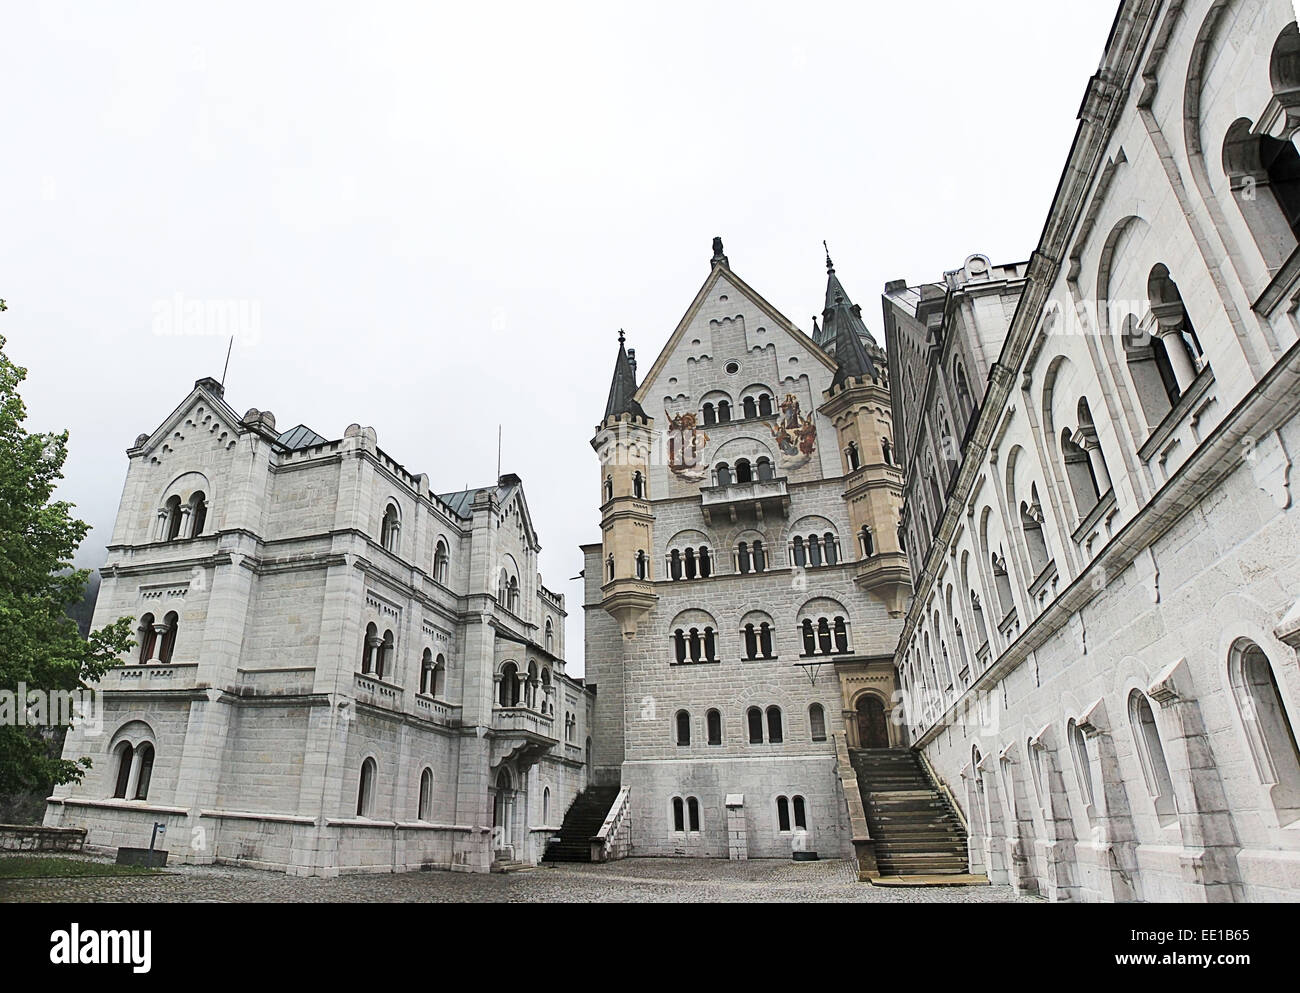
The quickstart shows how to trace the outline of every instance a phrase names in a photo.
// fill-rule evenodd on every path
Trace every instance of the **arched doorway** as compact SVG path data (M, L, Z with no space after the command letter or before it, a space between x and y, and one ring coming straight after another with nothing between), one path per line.
M887 718L884 703L875 695L868 693L859 698L856 704L859 748L890 748Z
M511 778L508 770L503 768L497 773L493 807L493 853L509 852L513 845L513 836L512 825L514 804Z

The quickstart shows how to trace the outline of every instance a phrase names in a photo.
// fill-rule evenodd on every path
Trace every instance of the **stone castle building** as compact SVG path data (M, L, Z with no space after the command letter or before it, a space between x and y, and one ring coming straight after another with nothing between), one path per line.
M852 855L863 817L845 746L898 744L892 659L908 591L906 561L898 545L902 475L890 452L894 434L885 359L827 259L828 281L821 325L804 334L736 274L716 238L708 277L639 385L635 353L620 343L606 409L592 441L600 465L592 483L601 511L601 542L585 546L586 679L595 691L593 779L621 787L614 814L626 807L627 842L637 855L788 857L798 844L835 856Z
M538 537L519 478L510 474L483 488L438 494L425 474L409 472L378 446L375 430L351 425L341 439L329 440L302 426L280 433L270 412L235 413L216 381L205 378L160 426L134 443L94 618L95 627L129 614L140 621L137 650L101 680L102 735L77 726L68 735L65 754L95 759L83 782L56 788L45 823L86 828L91 847L147 846L154 823L164 823L170 858L196 862L219 860L312 875L435 867L484 872L495 862L536 862L588 775L592 695L564 672L564 598L546 589L537 571Z
M897 652L907 736L952 788L969 817L971 868L1056 900L1237 901L1300 897L1300 600L1300 522L1292 464L1300 450L1300 154L1300 35L1288 0L1124 0L1080 113L1078 132L1038 246L1028 263L997 265L977 255L931 284L889 283L883 310L899 459L905 467L905 540L915 586Z

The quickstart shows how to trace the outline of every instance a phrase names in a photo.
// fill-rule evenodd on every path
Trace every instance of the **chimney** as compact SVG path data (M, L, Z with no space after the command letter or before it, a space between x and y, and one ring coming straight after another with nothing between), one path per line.
M635 349L627 349L628 360L634 381L636 376L637 370L636 353Z

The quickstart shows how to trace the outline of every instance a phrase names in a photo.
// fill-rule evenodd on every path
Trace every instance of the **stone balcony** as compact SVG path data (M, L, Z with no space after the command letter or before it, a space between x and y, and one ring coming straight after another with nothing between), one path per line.
M520 770L526 769L559 744L554 728L554 718L524 706L503 707L497 706L493 708L491 733L491 763L494 767L505 761L514 761Z
M372 676L356 673L354 679L355 696L358 702L387 709L400 711L402 707L403 691L400 687L380 680Z
M787 478L781 477L773 479L700 488L704 521L712 526L714 515L721 515L723 520L733 523L737 523L742 515L761 521L769 516L788 517L790 505Z
M99 684L100 690L109 692L119 690L142 691L169 691L194 689L197 684L198 662L182 663L164 663L130 664L113 667L106 672Z

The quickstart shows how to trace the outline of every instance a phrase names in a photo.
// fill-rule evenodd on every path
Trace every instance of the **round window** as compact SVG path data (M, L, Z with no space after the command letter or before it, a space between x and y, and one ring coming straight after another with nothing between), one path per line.
M735 374L739 371L739 367L738 363L733 361L726 364L725 367L725 371L729 374Z

